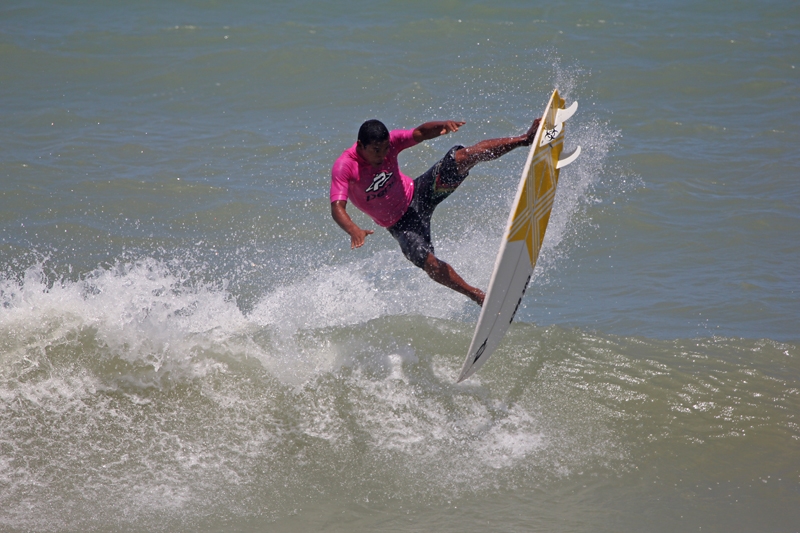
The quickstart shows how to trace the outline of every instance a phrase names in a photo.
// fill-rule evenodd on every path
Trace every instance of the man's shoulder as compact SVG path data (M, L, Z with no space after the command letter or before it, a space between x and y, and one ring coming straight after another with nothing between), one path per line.
M390 133L390 144L398 150L396 151L401 151L419 143L413 139L413 129L401 129L399 130L392 130Z
M358 162L354 144L353 146L343 151L341 155L336 160L333 165L332 171L335 178L338 174L357 175L358 173Z

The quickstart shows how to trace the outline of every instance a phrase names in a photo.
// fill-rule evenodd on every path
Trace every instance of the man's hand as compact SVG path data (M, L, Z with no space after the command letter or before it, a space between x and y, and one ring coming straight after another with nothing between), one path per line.
M417 127L413 132L413 138L416 142L420 142L438 137L439 136L458 131L459 128L466 123L462 121L458 121L448 120L446 121L434 121L425 123Z
M371 230L363 230L360 228L356 228L356 230L350 233L351 239L351 249L360 248L364 244L366 236L375 233Z
M346 211L346 201L340 200L331 203L331 213L332 217L339 226L351 236L351 249L359 248L364 244L366 236L375 233L371 230L364 230L354 223Z
M441 124L441 129L439 135L444 135L453 132L457 132L460 126L464 126L465 122L455 121L450 120L448 121L443 121Z

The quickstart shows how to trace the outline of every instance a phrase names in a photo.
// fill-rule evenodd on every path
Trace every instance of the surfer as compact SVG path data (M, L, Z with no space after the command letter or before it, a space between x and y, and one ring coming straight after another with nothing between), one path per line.
M458 187L476 164L496 159L516 148L532 144L540 119L536 119L530 129L521 136L485 140L469 147L458 145L453 147L427 171L414 180L400 172L397 159L400 152L421 142L457 131L465 122L448 120L427 122L411 130L389 130L379 120L368 120L360 126L356 143L342 153L333 165L330 195L332 217L340 227L350 235L352 248L359 248L374 231L360 228L345 211L348 198L359 209L368 215L380 226L385 227L398 242L405 257L428 274L433 280L466 296L482 306L485 295L483 291L466 283L450 265L435 256L430 234L430 222L435 207Z

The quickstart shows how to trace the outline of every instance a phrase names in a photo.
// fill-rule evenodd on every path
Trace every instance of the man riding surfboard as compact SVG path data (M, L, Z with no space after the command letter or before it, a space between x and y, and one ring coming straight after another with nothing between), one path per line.
M397 157L400 152L421 142L457 131L465 122L448 120L427 122L411 130L389 130L379 120L368 120L361 125L356 143L342 153L333 165L330 195L332 217L341 228L351 236L351 248L361 247L372 230L362 229L351 219L346 210L348 199L380 226L385 227L398 242L405 257L428 274L433 280L462 294L482 306L485 295L483 291L466 283L449 264L436 257L430 234L431 217L437 205L455 191L476 164L496 159L516 148L531 145L539 124L537 118L530 129L521 136L485 140L469 147L458 145L453 147L427 171L414 180L400 172Z

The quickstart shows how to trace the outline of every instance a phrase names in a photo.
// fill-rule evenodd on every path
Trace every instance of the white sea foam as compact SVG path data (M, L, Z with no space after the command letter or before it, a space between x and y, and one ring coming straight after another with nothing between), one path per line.
M193 361L193 355L207 347L223 345L233 332L240 331L248 322L225 291L190 280L186 272L176 271L165 264L152 259L145 259L134 263L120 264L108 270L98 269L81 279L48 281L40 265L29 268L20 281L6 278L0 281L4 312L0 316L0 328L6 335L9 356L16 353L17 362L31 358L32 350L42 357L54 344L76 342L82 331L90 331L97 350L136 364L145 365L150 370L136 378L127 375L124 379L142 379L146 381L160 378L168 373L178 377L200 376L218 366L206 360Z

